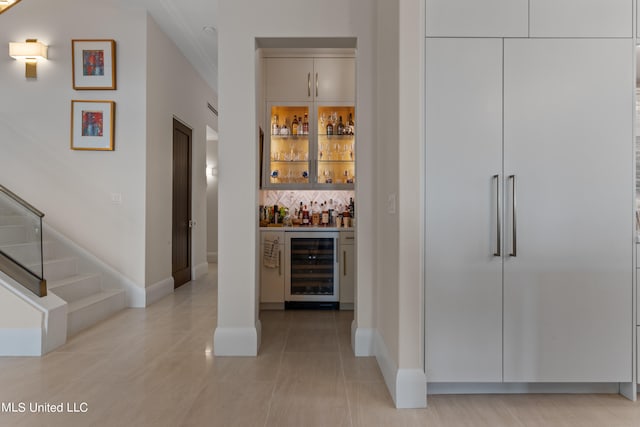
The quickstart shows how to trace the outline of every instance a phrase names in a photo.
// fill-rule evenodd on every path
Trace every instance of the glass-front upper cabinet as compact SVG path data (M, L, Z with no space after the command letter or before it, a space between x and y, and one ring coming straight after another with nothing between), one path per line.
M270 125L269 136L264 147L262 188L299 189L324 188L353 189L355 180L355 110L353 105L303 103L267 103Z
M312 173L310 166L312 158L310 147L310 138L313 134L309 118L311 113L310 108L310 103L306 105L302 104L292 105L269 105L271 124L269 143L267 146L265 175L263 179L263 187L282 188L296 188L310 184Z
M353 188L355 180L355 125L354 120L355 114L354 107L349 105L317 105L317 145L316 149L317 169L317 182L320 187L329 186Z

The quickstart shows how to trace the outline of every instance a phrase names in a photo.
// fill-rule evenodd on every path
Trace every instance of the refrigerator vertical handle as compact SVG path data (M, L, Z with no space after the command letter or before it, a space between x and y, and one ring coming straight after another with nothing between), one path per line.
M319 87L318 78L318 73L316 73L315 76L315 81L316 91L315 95L316 97L320 96L318 94L318 85Z
M495 205L496 213L496 251L492 254L496 257L501 257L501 221L500 208L501 204L500 189L500 179L499 174L493 175L495 182L495 189L496 207Z
M282 252L283 251L279 250L278 255L278 264L279 274L281 277L282 273L282 265L281 258L282 260L281 254L282 256Z
M308 76L308 97L311 97L311 74L309 71Z
M510 175L509 179L511 182L511 197L512 219L511 223L512 225L512 244L511 253L508 255L511 257L516 257L517 255L517 203L516 196L517 198L516 179L516 175Z

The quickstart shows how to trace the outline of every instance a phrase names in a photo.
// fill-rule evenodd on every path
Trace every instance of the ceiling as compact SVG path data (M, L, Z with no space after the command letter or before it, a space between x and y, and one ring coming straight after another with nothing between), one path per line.
M207 83L217 92L218 88L218 47L217 20L218 0L129 0L129 4L136 4L146 9L164 32L169 36Z

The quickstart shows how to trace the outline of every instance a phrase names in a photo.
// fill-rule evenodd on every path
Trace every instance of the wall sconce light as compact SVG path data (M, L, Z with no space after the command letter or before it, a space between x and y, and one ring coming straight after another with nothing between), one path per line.
M28 78L37 78L37 61L47 58L48 47L42 43L37 41L37 39L27 39L26 42L13 42L9 43L9 55L15 59L19 59L24 60L26 64L25 69L25 76Z
M19 2L21 0L0 0L0 13L2 13L11 7Z

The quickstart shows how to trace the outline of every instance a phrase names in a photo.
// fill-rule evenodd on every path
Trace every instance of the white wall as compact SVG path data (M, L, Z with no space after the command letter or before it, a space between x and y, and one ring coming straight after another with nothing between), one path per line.
M141 287L145 280L144 247L145 159L146 139L144 122L146 89L144 54L146 42L146 15L142 10L121 8L118 1L68 0L53 2L42 0L29 0L21 3L0 16L0 44L5 52L0 59L0 182L46 213L47 221L60 231L94 253ZM71 40L81 38L115 39L117 46L117 91L74 91L72 87L71 66ZM70 100L85 100L103 99L116 101L115 152L70 151ZM9 41L22 41L27 38L37 38L49 45L49 60L38 65L38 80L25 80L24 65L5 54ZM122 194L122 204L111 203L112 192Z
M206 273L207 255L207 183L205 172L207 151L206 126L214 127L214 115L207 107L207 102L216 105L214 92L201 78L173 43L160 29L150 16L147 22L147 134L148 140L146 156L146 287L164 283L171 277L172 199L173 117L177 118L192 129L192 217L196 224L192 231L192 266L198 274Z

